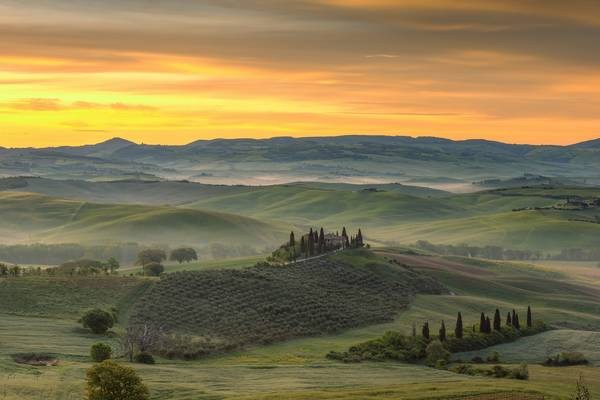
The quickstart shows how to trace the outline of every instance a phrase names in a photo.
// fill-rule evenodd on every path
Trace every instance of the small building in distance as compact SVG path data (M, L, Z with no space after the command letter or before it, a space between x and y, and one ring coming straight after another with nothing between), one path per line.
M345 243L345 238L342 236L331 233L324 234L325 246L328 249L336 249L344 247Z

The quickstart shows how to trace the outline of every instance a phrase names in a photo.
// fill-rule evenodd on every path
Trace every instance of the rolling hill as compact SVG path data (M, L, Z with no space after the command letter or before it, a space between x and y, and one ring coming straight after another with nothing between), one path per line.
M206 244L215 242L244 244L255 246L275 245L289 234L289 225L282 225L215 211L206 211L177 208L134 205L89 203L84 201L68 200L29 193L15 192L0 192L0 213L3 217L0 233L0 238L6 243L38 241L48 243L75 242L80 243L132 242L149 243L188 244L193 245Z

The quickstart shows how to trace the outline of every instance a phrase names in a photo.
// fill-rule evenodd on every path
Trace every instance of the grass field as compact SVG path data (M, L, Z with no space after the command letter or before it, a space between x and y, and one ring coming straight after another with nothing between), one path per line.
M476 322L480 311L492 312L497 305L503 309L516 308L523 313L527 304L532 303L534 316L559 325L566 323L582 328L598 318L597 286L555 266L534 266L518 263L499 263L486 261L407 256L386 251L385 258L395 258L435 277L451 288L457 295L418 295L410 307L392 322L343 331L339 334L292 340L267 346L260 346L222 356L190 362L161 360L154 366L134 365L151 389L153 399L193 400L200 399L347 399L354 400L377 399L442 399L451 395L512 390L542 392L551 400L568 399L573 390L575 381L581 373L595 394L600 393L600 367L549 368L530 364L530 381L522 381L464 376L420 366L391 363L344 364L325 360L324 355L331 350L343 350L356 343L379 336L386 330L399 330L408 333L413 322L430 321L435 329L437 321L444 319L451 327L457 310L462 310L466 325ZM64 311L54 310L61 318L38 317L26 310L10 315L0 311L0 400L49 399L72 400L81 398L85 369L92 365L86 360L89 345L97 340L115 344L112 338L97 338L79 329L71 314L80 312L68 293L62 293ZM596 333L562 330L518 341L501 350L501 357L510 363L527 359L535 363L547 345L555 352L577 348L595 360L594 344L597 339ZM57 354L61 360L59 366L39 368L20 366L12 361L10 354L29 351L47 351ZM578 338L590 340L589 348L577 347ZM518 355L533 347L531 357ZM583 305L580 310L575 302L578 297ZM561 344L564 336L573 337ZM19 308L20 301L11 307Z
M8 243L23 241L31 242L42 241L49 243L94 243L103 242L178 243L192 245L202 245L213 242L235 243L262 246L278 243L289 233L290 225L266 222L246 217L214 211L204 211L171 207L164 207L129 205L100 204L54 198L30 193L10 192L0 192L0 213L3 217L3 223L0 227L0 238Z

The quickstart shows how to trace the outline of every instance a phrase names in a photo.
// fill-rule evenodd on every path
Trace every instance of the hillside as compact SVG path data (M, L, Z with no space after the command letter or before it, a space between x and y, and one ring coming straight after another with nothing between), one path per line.
M339 256L330 256L285 266L260 265L242 270L228 269L168 274L140 299L132 315L132 323L146 323L156 326L162 325L171 331L211 340L188 349L189 356L230 349L249 344L269 343L297 337L336 332L348 328L389 321L410 302L411 297L417 293L442 293L446 290L434 280L404 267L388 264L368 251L355 250Z
M282 226L245 217L218 212L153 206L100 204L69 200L28 193L14 192L0 192L0 213L3 217L3 222L0 228L0 237L5 243L38 241L50 243L70 242L85 243L114 242L125 242L187 244L205 244L215 242L243 244L254 246L263 246L280 242L289 232L289 225Z
M524 173L563 178L577 177L577 181L587 178L590 183L600 183L593 171L599 167L599 148L592 143L570 146L518 145L482 140L453 141L441 138L396 136L353 136L303 138L282 137L267 139L230 139L200 140L182 146L137 144L118 138L95 145L38 149L5 149L0 152L0 175L32 175L65 179L117 179L155 176L172 179L190 179L208 183L266 184L302 181L346 182L362 183L371 182L415 182L460 191L474 191L473 182L494 179L511 179ZM451 178L454 184L438 183Z

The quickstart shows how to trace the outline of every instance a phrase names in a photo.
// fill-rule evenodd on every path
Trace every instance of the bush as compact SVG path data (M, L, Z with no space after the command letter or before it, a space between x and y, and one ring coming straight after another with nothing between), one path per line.
M487 356L487 362L498 363L500 360L500 354L496 351Z
M107 360L90 368L86 373L87 381L86 391L88 400L147 400L150 398L148 389L142 382L133 369L129 367L123 366L111 360Z
M112 348L108 345L104 343L97 343L92 345L90 353L91 359L95 362L101 362L110 359L112 355Z
M440 361L445 364L449 361L450 357L450 352L447 351L444 346L440 341L436 340L428 344L426 348L426 357L428 365L434 366Z
M94 309L85 313L81 320L83 327L89 329L96 334L102 334L106 333L108 329L113 327L114 323L114 318L110 313L100 309Z
M549 366L565 366L580 365L584 365L588 364L588 361L581 352L563 352L553 357L549 357L544 363L544 365Z
M517 368L512 370L510 376L511 378L515 379L524 380L528 380L529 376L527 364L522 364Z
M150 354L146 352L142 352L135 355L134 360L136 363L147 364L155 364L155 361L154 357Z
M164 271L164 266L159 263L153 262L144 266L144 274L147 276L160 276Z

